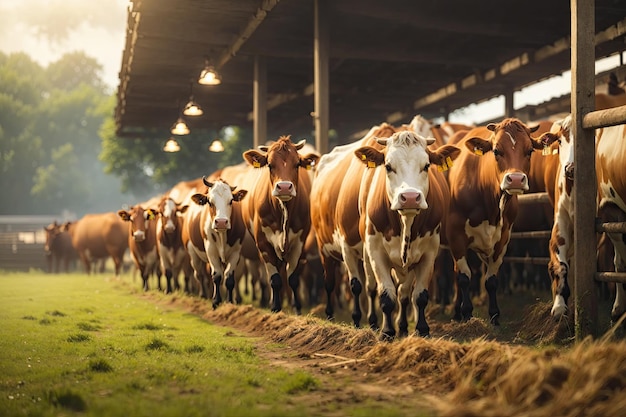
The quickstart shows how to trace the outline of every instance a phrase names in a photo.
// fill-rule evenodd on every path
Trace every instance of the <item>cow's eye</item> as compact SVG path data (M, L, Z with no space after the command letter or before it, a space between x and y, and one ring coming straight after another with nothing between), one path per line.
M531 156L534 151L534 149L532 148L527 152L527 156L530 157L531 157Z
M386 171L388 172L392 172L393 170L390 164L386 164L385 167Z
M425 165L424 170L424 171L428 171L429 167L430 169L431 164L429 163Z
M502 152L500 151L496 148L497 149L493 149L493 153L495 157L496 156L497 157L502 155Z

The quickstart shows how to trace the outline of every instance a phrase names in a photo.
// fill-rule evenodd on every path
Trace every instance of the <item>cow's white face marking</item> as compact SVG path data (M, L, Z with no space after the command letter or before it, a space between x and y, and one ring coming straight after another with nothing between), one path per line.
M392 211L406 209L406 198L415 199L414 204L408 207L414 214L421 209L427 209L426 197L429 191L428 170L430 163L429 156L426 151L427 140L413 132L407 131L395 133L387 142L387 151L385 159L386 181L386 188Z
M512 143L512 147L513 151L515 149L516 141L513 137L509 132L505 130L504 132L508 135Z
M176 205L174 201L170 199L166 199L165 202L163 212L162 220L165 220L163 227L166 232L173 232L177 226L174 222L176 218Z
M211 223L211 227L216 224L216 220L224 220L228 226L227 229L230 229L230 221L232 210L232 202L233 198L230 186L222 181L216 181L210 189L207 194L208 199L215 211L214 217L209 216Z

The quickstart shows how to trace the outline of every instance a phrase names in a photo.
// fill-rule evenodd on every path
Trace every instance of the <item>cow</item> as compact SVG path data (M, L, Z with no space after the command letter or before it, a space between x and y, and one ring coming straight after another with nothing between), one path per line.
M72 239L69 233L63 229L62 225L55 221L44 228L46 239L44 247L45 254L48 262L48 273L59 273L62 264L64 272L69 272L70 267L70 263L78 259L78 254L72 245Z
M562 120L555 122L550 132L543 135L545 141L550 141L558 143L559 162L555 179L554 208L554 220L549 247L550 257L548 269L552 282L553 305L550 313L556 320L567 313L568 307L568 300L571 293L568 282L571 259L574 251L574 204L572 199L574 170L574 139L570 114ZM602 129L596 130L596 170L600 179L600 169L613 169L608 167L617 158L617 163L623 163L621 149L622 142L618 141L619 127ZM615 96L597 93L595 97L596 110L605 109L622 105L626 105L626 95L619 95ZM613 187L613 196L603 196L601 180L598 180L598 189L600 201L598 216L612 217L609 213L612 207L620 207L613 202L620 194ZM619 297L616 290L616 298L611 317L618 317L624 312L622 304L626 306L626 302L622 301L623 297ZM616 155L610 158L600 154L599 141L601 135L605 135L602 151L608 154L614 153ZM607 176L610 180L614 181L612 174ZM614 238L609 235L611 242L615 243ZM620 269L616 261L615 268ZM616 251L615 260L619 256Z
M157 247L156 226L156 218L157 212L151 208L145 209L140 205L135 205L126 210L119 210L117 214L123 221L128 222L126 233L131 256L141 275L143 283L142 287L144 291L149 291L148 279L152 274L156 274L157 278L157 287L161 291L161 270Z
M91 273L91 263L111 256L114 263L115 271L115 276L119 277L123 261L124 254L128 248L128 233L126 224L121 220L115 212L106 212L108 213L87 214L77 221L65 223L63 227L69 233L72 238L72 245L76 250L83 264L87 274Z
M367 167L354 158L354 151L362 146L367 145L382 148L376 141L377 137L386 138L392 136L396 131L412 128L407 126L397 128L387 123L383 123L372 127L364 137L352 143L335 147L331 152L322 156L317 167L311 191L311 221L316 237L324 274L326 297L325 314L330 321L334 318L333 298L336 294L341 275L342 263L345 267L353 297L352 317L355 327L359 327L362 316L361 301L361 294L366 283L363 267L363 242L359 233L359 210L358 206L359 190L358 185ZM367 288L369 299L369 311L368 320L371 328L378 328L374 307L376 294L376 285ZM413 118L413 122L420 119Z
M203 183L207 189L207 193L196 193L191 197L194 204L186 217L189 240L187 247L196 276L201 284L201 294L202 298L208 298L209 294L205 269L209 264L213 283L213 307L216 308L222 301L220 288L223 283L227 287L227 301L234 303L234 292L239 276L236 276L236 270L239 263L241 248L246 231L241 215L240 201L247 195L247 190L242 189L235 191L236 187L232 187L221 178L211 183L203 176Z
M500 310L497 303L496 293L498 286L497 274L509 241L512 225L517 215L518 207L517 196L530 189L528 177L531 156L534 150L543 149L544 145L541 140L531 137L533 131L517 118L506 118L499 123L493 123L470 130L457 146L463 149L448 174L451 196L450 212L446 224L447 243L454 260L457 289L454 320L467 320L472 317L473 307L469 292L471 272L468 260L469 251L476 253L486 267L485 287L489 300L489 320L494 325L499 325Z
M271 311L276 312L282 310L282 293L286 291L287 282L293 292L293 303L297 314L301 314L301 304L298 291L304 243L311 227L309 209L310 177L305 170L318 162L319 155L312 153L302 156L297 152L306 144L304 139L294 145L289 136L281 136L271 145L249 150L243 153L244 160L253 168L246 176L245 188L251 193L242 203L242 211L244 222L249 232L254 239L257 249L266 269L272 292Z
M360 181L359 194L360 217L359 224L359 233L364 244L364 263L367 279L375 278L383 319L381 335L385 341L395 338L396 330L391 317L398 304L400 309L397 319L398 333L400 337L408 335L408 309L413 305L416 321L415 333L421 336L429 336L429 329L424 312L428 302L428 290L440 244L441 225L447 214L450 196L446 180L440 170L448 169L461 151L454 145L445 145L431 152L427 147L435 142L435 138L425 138L412 131L398 131L388 138L377 138L376 142L384 148L380 150L372 146L363 146L354 151L358 161L368 168Z
M166 293L171 293L175 290L179 290L180 286L178 278L182 270L185 282L184 289L187 294L192 293L190 279L192 272L189 256L187 251L182 241L183 216L189 207L188 204L182 207L169 197L162 197L158 205L158 214L156 228L157 251L162 274L166 276Z

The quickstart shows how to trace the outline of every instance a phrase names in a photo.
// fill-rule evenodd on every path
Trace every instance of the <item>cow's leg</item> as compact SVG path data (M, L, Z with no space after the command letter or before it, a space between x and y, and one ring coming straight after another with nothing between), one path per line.
M362 310L360 304L360 299L362 291L362 287L361 282L358 278L352 277L350 281L350 289L353 296L353 306L352 317L355 328L360 328L360 323L362 316Z
M626 235L612 234L608 234L614 246L614 254L615 272L626 272L626 260L623 256L626 252L626 242L622 239L626 239ZM621 284L617 283L615 287L616 297L611 313L611 318L614 324L626 313L626 284Z
M234 292L235 288L235 271L231 271L226 275L225 284L227 291L227 301L230 303L234 304L235 302Z
M494 325L499 325L500 310L497 303L497 299L496 295L498 286L498 278L495 274L488 277L485 283L485 288L488 294L489 299L489 303L488 312L490 318L490 322Z
M282 283L282 278L279 273L275 273L270 276L270 286L272 291L272 295L271 312L278 312L282 310L282 301L281 297Z
M408 313L410 305L410 301L409 297L400 297L399 300L400 307L400 311L398 317L398 337L403 338L408 336Z
M221 287L223 277L221 272L214 270L212 274L212 281L214 286L213 297L213 308L217 308L222 301L221 291L220 287Z
M326 294L326 306L325 310L326 316L328 320L334 320L333 294L336 286L336 282L337 266L338 262L330 256L325 256L324 254L320 254L321 259L324 272L324 283Z
M463 303L463 294L461 288L459 284L459 274L455 272L454 278L455 286L454 309L453 320L458 321L462 321L461 307Z
M300 276L297 271L289 276L288 281L293 293L293 304L297 315L301 315L301 311L302 305L299 294L298 290L300 282Z
M172 278L173 274L171 268L166 268L168 269L165 269L166 287L166 294L171 294L173 291Z
M426 320L426 315L425 310L428 304L429 295L428 291L434 271L435 261L438 256L438 250L425 253L419 263L413 270L414 276L412 290L412 299L416 314L416 325L415 330L416 334L422 337L428 337L430 334L430 329ZM433 243L428 247L438 248L440 241L438 237L433 237Z
M352 317L355 327L360 327L360 323L362 316L362 312L360 302L360 298L363 288L363 280L364 274L363 267L362 254L363 250L360 243L355 247L349 246L345 241L342 245L342 254L348 277L353 300L353 304ZM375 282L373 270L371 271L372 281ZM376 284L374 284L374 294L376 294ZM375 311L372 308L370 312Z
M573 224L569 215L569 210L565 207L558 205L555 217L556 220L552 227L550 243L549 242L550 260L548 268L552 281L553 305L551 312L552 317L557 319L566 314L568 300L570 293L568 282L569 262L570 251L574 236Z
M150 274L149 274L148 270L144 267L140 267L140 274L142 278L143 284L143 291L149 291L149 284L148 282Z

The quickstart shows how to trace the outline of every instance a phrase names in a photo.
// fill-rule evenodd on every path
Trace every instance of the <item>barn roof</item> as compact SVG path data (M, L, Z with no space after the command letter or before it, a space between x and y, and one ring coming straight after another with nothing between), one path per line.
M330 33L329 76L330 127L344 135L365 129L386 120L393 123L408 122L414 114L436 117L467 105L520 89L534 82L562 72L570 68L570 2L566 0L495 1L336 0L317 0L327 2ZM268 138L284 134L309 134L313 128L314 95L313 90L314 0L131 0L128 16L127 35L120 73L115 119L118 136L166 138L170 127L191 95L206 110L203 116L187 120L192 129L217 129L229 125L252 126L254 56L263 56L267 66ZM595 0L596 57L608 56L625 49L626 3L622 0ZM222 85L204 86L194 83L204 66L207 57L222 73Z

